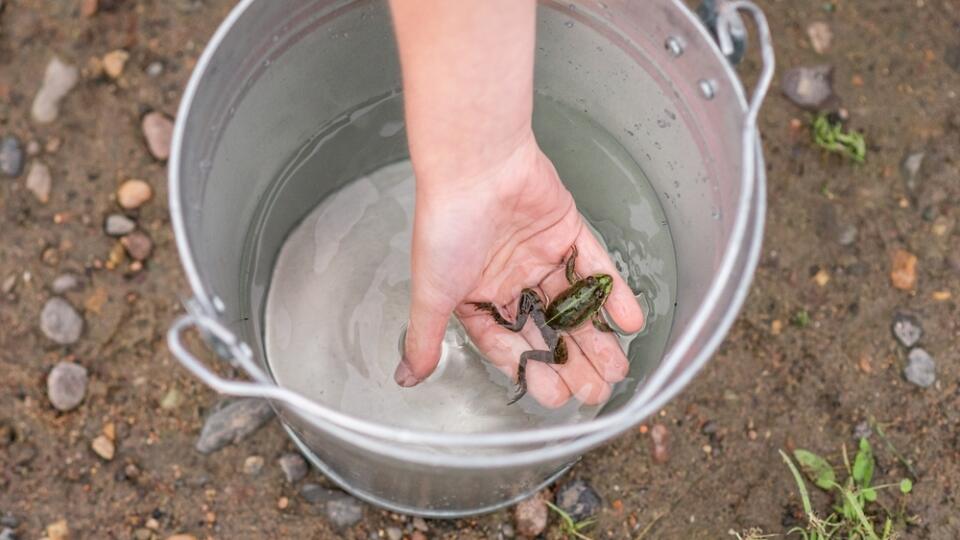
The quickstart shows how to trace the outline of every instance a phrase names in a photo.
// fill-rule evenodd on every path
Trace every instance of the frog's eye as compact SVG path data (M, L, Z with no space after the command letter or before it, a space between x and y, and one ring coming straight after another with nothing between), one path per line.
M586 279L586 283L589 285L594 285L596 282L596 280L594 276L588 276Z
M599 288L597 289L596 289L594 293L595 297L600 298L602 298L603 297L605 293L603 289Z

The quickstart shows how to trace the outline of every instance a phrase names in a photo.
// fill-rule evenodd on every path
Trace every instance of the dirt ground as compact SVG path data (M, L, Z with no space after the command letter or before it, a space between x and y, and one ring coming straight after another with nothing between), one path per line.
M767 0L760 2L773 26L780 69L822 63L835 65L834 87L851 125L867 134L867 164L856 166L811 146L808 132L790 122L808 117L773 88L761 118L768 167L769 207L764 253L747 305L719 353L689 388L644 426L587 455L569 475L589 481L604 498L593 538L732 538L727 531L757 527L781 535L800 520L798 493L777 449L809 448L838 461L843 444L852 449L858 423L880 424L891 444L913 465L912 473L874 432L880 482L913 476L916 488L906 501L914 523L902 531L904 538L960 538L960 364L960 212L960 5L954 0ZM377 538L394 525L413 535L410 519L367 507L362 522L339 533L307 502L282 477L275 459L293 448L276 421L240 443L206 456L192 449L203 419L218 398L178 366L166 348L164 334L188 291L175 250L166 203L165 165L146 152L139 118L151 109L173 115L191 70L207 39L234 3L229 0L102 0L95 16L82 16L80 1L5 0L0 11L0 134L40 143L38 159L50 168L53 184L49 202L42 205L25 187L25 176L0 178L0 388L0 514L20 539L42 538L48 525L64 519L75 538L165 538L181 532L200 538ZM141 272L122 260L114 270L104 268L116 240L103 233L104 216L119 210L113 193L128 178L144 178L155 190L153 200L129 214L153 240L155 249ZM55 278L68 271L80 276L80 287L63 295L85 318L83 336L72 346L58 346L44 336L37 324ZM42 125L30 120L31 103L53 54L85 70L54 122ZM891 321L898 310L915 314L925 331L919 344L935 358L937 383L922 389L903 378L908 353L891 335ZM47 373L60 360L72 360L90 371L84 403L70 412L58 412L47 398ZM469 520L427 523L427 538L497 538L514 515L503 511ZM891 256L901 249L916 255L916 285L909 292L891 286ZM90 74L87 61L119 48L131 54L119 79ZM814 21L828 22L834 41L823 55L812 50L806 28ZM669 461L653 462L649 429L656 422L669 432ZM115 456L106 461L90 448L104 430L114 431ZM901 161L915 151L925 155L914 182L905 181ZM266 458L260 475L241 474L247 456ZM562 537L554 515L545 537ZM809 325L792 324L801 310L809 314ZM817 493L814 502L826 511L829 499ZM316 471L306 481L326 483Z

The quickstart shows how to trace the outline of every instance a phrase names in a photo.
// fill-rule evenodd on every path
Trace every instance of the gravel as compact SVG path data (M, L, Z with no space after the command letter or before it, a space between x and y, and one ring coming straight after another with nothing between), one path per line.
M915 348L908 354L908 363L904 370L904 375L907 380L913 384L925 388L934 384L936 380L936 368L934 359L928 352L921 348Z
M282 471L287 482L292 484L300 480L305 477L308 471L308 467L304 458L299 453L288 453L279 458L278 463Z
M33 102L31 110L32 117L36 122L44 124L53 122L58 117L61 101L73 88L79 80L79 72L77 68L63 62L55 56L47 65L42 84Z
M267 401L254 398L242 398L234 401L218 409L207 418L195 445L196 450L205 454L209 454L226 446L240 441L256 431L275 415L272 409Z
M924 333L919 319L910 314L897 312L894 317L891 325L892 333L900 344L907 348L912 347L918 343Z
M599 510L602 504L602 499L590 485L582 480L574 480L558 488L555 497L555 504L570 515L576 523L577 522L595 515Z
M61 294L74 290L80 287L81 281L77 275L70 273L65 273L56 277L52 283L51 287L54 293Z
M345 529L358 523L363 517L364 506L361 502L347 494L342 492L325 488L316 484L305 484L300 491L301 496L308 502L322 508L325 516L337 529Z
M535 537L542 533L546 527L548 515L547 507L542 494L538 494L517 504L514 510L514 515L516 528L516 532L521 535L531 537Z
M0 173L13 178L21 176L24 166L24 154L22 145L19 139L11 134L0 139Z
M133 220L122 214L115 213L107 216L104 225L104 230L107 235L117 237L123 236L134 231L136 227L136 224Z
M84 399L88 381L88 372L83 366L70 362L63 361L56 364L47 376L47 396L53 406L60 411L69 411L77 407Z
M61 345L69 345L77 342L83 330L83 320L77 311L65 300L59 297L52 297L46 303L41 311L40 326L41 330L47 338Z
M25 186L41 204L46 204L49 200L52 188L52 177L49 169L44 163L34 160L26 179Z
M808 67L799 67L788 70L781 77L781 88L783 92L792 102L801 107L810 110L816 110L823 106L833 95L832 83L833 67L829 65L819 65Z
M171 141L174 125L172 120L160 112L155 111L147 114L143 117L142 124L142 131L147 144L148 149L153 157L161 161L169 158Z

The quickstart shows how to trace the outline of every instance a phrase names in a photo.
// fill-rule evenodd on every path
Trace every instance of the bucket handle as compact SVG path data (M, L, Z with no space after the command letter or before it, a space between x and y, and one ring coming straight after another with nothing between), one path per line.
M721 3L718 8L717 19L717 39L720 50L726 56L735 54L737 41L744 39L739 35L742 30L742 22L738 13L741 10L747 11L752 17L757 28L762 64L761 72L757 83L749 99L745 128L745 142L750 142L747 148L753 148L752 140L756 132L756 125L759 112L771 84L775 69L775 57L770 30L765 16L760 8L750 0L731 0Z

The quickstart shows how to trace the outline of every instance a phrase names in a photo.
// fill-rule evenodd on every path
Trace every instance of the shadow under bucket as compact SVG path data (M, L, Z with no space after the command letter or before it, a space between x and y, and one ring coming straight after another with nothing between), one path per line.
M729 32L738 10L751 12L758 25L764 69L751 103L713 38L678 0L539 3L535 86L538 98L581 115L642 172L643 181L615 179L614 173L579 180L555 122L536 120L537 136L586 215L618 254L616 242L646 244L627 227L623 238L610 240L603 220L618 222L614 201L632 187L648 189L672 236L672 306L663 310L662 331L636 337L629 344L630 374L603 408L526 427L485 428L472 431L399 423L395 419L364 416L326 401L311 399L267 360L266 315L271 277L285 242L318 205L356 179L407 158L401 111L390 104L400 90L400 72L386 1L248 0L239 3L211 40L190 81L179 112L169 167L171 214L179 250L194 296L188 312L169 329L170 348L184 366L219 393L271 399L290 436L317 467L351 493L376 505L403 513L433 517L455 517L490 511L521 499L553 480L586 451L639 423L681 390L720 344L744 300L759 255L765 207L765 178L755 117L772 75L773 61L766 24L756 7L744 1L721 3L718 35L725 51L733 50ZM182 346L181 332L195 325L221 355L246 372L250 381L224 381ZM285 174L306 149L310 149L310 175ZM377 138L358 128L376 113L386 115L375 123ZM395 366L396 356L382 360Z

